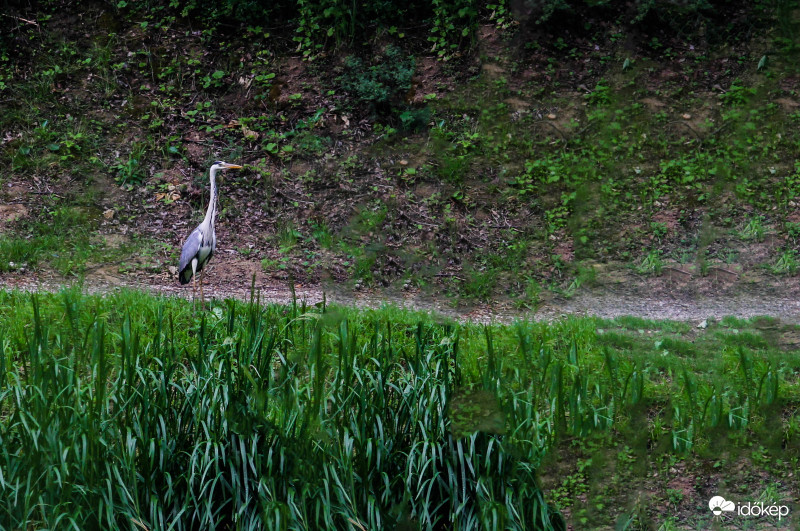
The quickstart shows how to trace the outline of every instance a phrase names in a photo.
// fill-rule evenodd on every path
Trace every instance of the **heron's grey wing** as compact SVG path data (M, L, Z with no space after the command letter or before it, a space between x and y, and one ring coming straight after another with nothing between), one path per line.
M197 257L202 241L202 235L198 227L189 236L183 246L179 262L179 279L182 285L189 282L193 274L191 266L191 261Z

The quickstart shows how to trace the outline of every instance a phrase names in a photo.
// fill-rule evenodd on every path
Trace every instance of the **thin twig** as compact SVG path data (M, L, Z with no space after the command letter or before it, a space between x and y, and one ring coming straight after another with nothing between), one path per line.
M544 124L548 125L554 129L565 143L567 140L565 135L554 123L544 120L538 120L533 123L540 124Z
M709 267L709 270L713 270L722 271L738 277L740 274L736 272L722 267L716 266L713 266Z
M466 280L464 278L459 276L456 274L442 273L441 273L433 275L436 277L445 277L458 279L458 280L462 281Z
M432 224L420 221L417 221L409 218L412 223L415 223L419 225L427 226L431 227L436 228L440 227L440 225Z
M596 124L597 123L593 121L588 124L580 130L575 133L575 136L580 136L585 132Z
M676 121L671 121L666 124L668 125L673 124L677 124L682 125L686 127L695 134L695 135L698 139L702 138L698 131L693 128L690 124L684 121L678 120L674 120Z
M663 266L663 269L665 269L681 273L690 277L694 276L689 272L682 270L681 269L669 266Z
M36 21L25 19L24 18L11 15L3 13L4 16L15 19L16 20L27 23L28 24L33 25L38 27L39 25Z
M726 121L718 128L711 133L710 134L711 137L715 136L731 123L730 121Z

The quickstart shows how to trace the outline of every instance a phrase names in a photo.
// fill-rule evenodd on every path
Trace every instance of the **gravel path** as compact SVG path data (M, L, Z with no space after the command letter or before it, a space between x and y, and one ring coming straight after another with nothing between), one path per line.
M346 292L341 289L325 290L316 286L297 286L295 291L298 298L312 304L322 301L324 292L327 301L345 305L374 308L389 304L417 311L430 312L454 319L481 322L509 322L516 319L551 320L568 315L596 316L603 318L614 318L620 316L634 316L655 320L702 321L709 318L719 319L728 315L744 318L759 316L773 316L788 324L800 324L800 298L770 294L736 294L712 296L689 296L685 294L648 296L628 293L618 293L605 289L583 290L570 297L554 297L546 301L535 311L516 310L508 305L481 305L473 307L454 307L444 300L414 292L397 295L389 295L364 292ZM150 293L188 298L192 295L191 287L162 283L138 284L122 281L107 282L90 279L83 283L84 292L95 294L107 293L124 288L145 290ZM30 281L26 279L0 278L0 288L30 291L56 291L70 284L59 281ZM291 290L286 284L258 285L261 301L269 303L286 303L292 300ZM251 290L243 285L219 287L212 284L205 289L207 298L233 298L248 301Z

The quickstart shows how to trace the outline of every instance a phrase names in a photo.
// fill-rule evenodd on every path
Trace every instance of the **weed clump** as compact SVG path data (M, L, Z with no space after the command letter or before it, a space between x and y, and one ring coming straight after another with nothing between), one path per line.
M415 68L415 59L411 56L405 55L400 48L391 45L386 48L381 56L375 60L375 64L369 65L359 58L351 55L345 59L344 72L339 79L340 87L351 96L353 108L366 107L373 116L385 120L402 111L408 112L405 98L411 88L411 83Z

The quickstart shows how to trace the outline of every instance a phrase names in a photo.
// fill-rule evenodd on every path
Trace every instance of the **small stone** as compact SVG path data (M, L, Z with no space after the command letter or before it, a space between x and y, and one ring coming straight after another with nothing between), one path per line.
M687 113L685 113L681 115L684 120L690 120L692 118L691 114Z
M178 272L177 267L173 265L172 265L168 267L169 273L172 275L176 275Z
M555 114L551 113L547 115L547 118L550 120L554 120L558 117Z
M408 165L408 161L404 159L402 160L400 160L399 163L402 166L406 166Z
M704 320L696 327L702 329L703 329L707 328L708 324L708 319Z
M110 220L114 218L115 212L113 209L108 209L103 212L103 215L106 220Z

